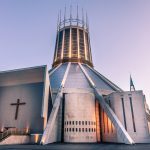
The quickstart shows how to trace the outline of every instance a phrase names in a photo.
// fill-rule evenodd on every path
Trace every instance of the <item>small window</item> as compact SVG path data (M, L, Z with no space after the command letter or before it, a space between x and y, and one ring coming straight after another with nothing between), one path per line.
M68 122L67 120L67 124L68 126Z
M84 128L82 128L82 132L84 132Z
M71 121L69 123L71 126Z
M71 128L69 128L70 133L71 132Z
M72 121L73 126L74 125L74 121Z
M87 125L87 121L85 121L85 125Z
M89 133L91 131L89 127Z
M95 125L96 125L95 121L94 124Z
M79 121L79 125L81 125L81 121Z
M85 130L87 133L87 128Z
M92 131L93 133L93 129L92 127Z
M84 121L82 121L82 125L84 125Z
M96 131L95 127L94 129L94 133Z
M81 132L81 128L79 128L79 132Z
M72 128L73 133L74 132L74 128Z
M78 132L78 128L76 128L76 132Z
M78 125L78 121L76 121L76 125Z
M93 121L91 121L91 125L93 125Z

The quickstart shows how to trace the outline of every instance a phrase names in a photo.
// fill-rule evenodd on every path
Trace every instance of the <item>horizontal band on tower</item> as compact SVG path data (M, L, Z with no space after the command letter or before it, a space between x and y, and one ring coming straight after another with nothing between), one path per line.
M66 57L65 59L59 60L53 63L52 67L58 66L59 64L67 62L72 62L83 63L87 64L92 67L93 67L93 64L88 61L87 61L83 59L73 58L69 58L67 59Z

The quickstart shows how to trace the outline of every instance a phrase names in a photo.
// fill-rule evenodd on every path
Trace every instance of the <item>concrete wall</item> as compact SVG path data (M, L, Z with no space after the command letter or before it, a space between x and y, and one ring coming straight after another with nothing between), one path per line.
M43 120L41 117L42 102L43 90L43 83L32 83L34 84L29 84L13 86L4 87L0 87L0 128L7 127L15 127L20 129L25 128L29 128L32 134L37 132L42 133L43 129ZM12 106L11 103L16 103L18 98L19 98L21 102L25 102L27 104L19 106L18 115L18 117L16 121L15 118L16 106Z
M4 127L14 127L20 129L26 128L28 131L28 129L33 133L43 133L44 125L44 121L46 124L47 118L47 112L49 92L49 88L48 86L49 84L47 80L46 73L47 75L47 70L45 66L41 66L43 67L29 68L5 72L0 73L0 126L0 130L2 131ZM18 115L17 119L15 119L16 106L10 104L18 102L17 101L17 99L20 99L20 102L24 102L27 104L19 106Z
M90 93L68 93L70 94L65 94L65 99L64 108L65 106L64 115L64 142L97 142L96 133L96 126L95 107L95 98L94 94Z
M110 104L115 113L124 126L131 137L134 141L136 143L145 143L150 142L150 138L149 134L148 125L146 117L145 109L143 92L141 91L135 91L133 92L118 92L110 94L107 98L108 105L109 104ZM117 140L119 142L120 142L119 137L118 135ZM107 138L106 139L107 141Z

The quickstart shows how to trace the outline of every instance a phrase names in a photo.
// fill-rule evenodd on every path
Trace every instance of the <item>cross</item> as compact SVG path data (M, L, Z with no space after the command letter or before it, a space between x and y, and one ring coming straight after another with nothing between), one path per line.
M15 105L16 106L15 119L16 121L18 117L18 112L20 104L21 105L25 105L27 103L24 102L20 103L20 99L17 99L17 103L11 103L11 105Z

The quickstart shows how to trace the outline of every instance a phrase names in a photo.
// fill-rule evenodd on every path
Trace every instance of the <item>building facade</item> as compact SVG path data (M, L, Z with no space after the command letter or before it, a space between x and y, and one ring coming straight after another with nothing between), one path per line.
M55 142L80 143L112 142L129 144L140 143L150 143L150 137L149 131L150 123L150 116L149 109L146 103L145 97L142 91L124 91L104 76L94 69L93 65L88 22L88 18L83 16L82 19L79 19L77 12L77 17L74 19L71 14L68 20L65 15L63 21L59 16L57 30L55 50L52 69L48 72L46 67L33 68L17 71L13 71L6 73L0 73L0 111L2 115L0 117L0 126L1 130L0 137L0 144L10 144L9 139L15 137L13 132L4 137L4 133L9 133L11 126L17 130L24 128L28 131L22 135L17 132L22 140L23 135L27 137L26 143L34 143L47 144ZM24 99L24 103L21 103L22 111L20 114L18 119L18 105L16 108L15 119L13 115L14 110L13 105L7 112L5 108L9 108L10 104L14 105L11 98L12 94L16 100ZM20 104L19 100L15 106ZM22 90L22 94L18 92Z
M128 92L124 91L109 80L94 69L92 60L92 56L90 42L88 22L87 15L85 22L84 17L80 20L77 13L77 18L73 19L70 14L69 20L64 16L64 20L59 20L57 31L56 43L52 70L50 72L50 78L53 106L57 106L52 111L53 113L49 116L49 120L41 141L42 144L45 144L55 142L78 142L76 143L85 142L93 143L98 142L111 142L131 144L136 143L145 143L150 142L148 122L146 110L145 108L146 102L142 91L130 91Z

